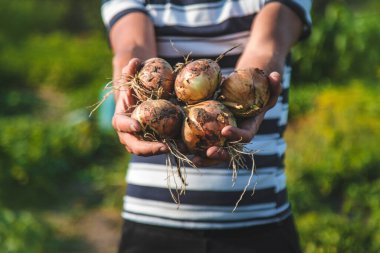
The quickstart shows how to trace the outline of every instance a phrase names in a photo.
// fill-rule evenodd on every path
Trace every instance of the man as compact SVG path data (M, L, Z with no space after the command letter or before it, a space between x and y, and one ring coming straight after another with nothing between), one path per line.
M294 0L274 1L251 0L150 0L145 2L141 0L109 0L102 3L102 16L109 33L110 42L113 52L113 79L116 86L120 77L134 74L142 60L157 56L168 60L172 65L183 60L183 56L191 52L191 59L206 58L215 59L222 53L238 44L243 45L232 51L220 61L224 76L238 68L257 67L270 74L271 98L266 110L260 115L240 122L238 127L226 126L221 133L231 140L244 140L251 149L260 150L255 157L256 171L254 179L255 191L253 196L246 194L236 211L232 211L250 175L248 171L239 172L236 184L231 187L231 170L219 161L228 160L228 155L216 147L207 149L207 159L195 157L194 161L200 169L187 168L187 189L179 207L173 201L167 188L165 158L168 149L164 143L142 141L133 134L140 129L139 123L124 115L136 102L130 90L115 90L116 108L112 122L121 142L132 155L127 178L128 186L124 204L123 217L125 221L119 252L300 252L296 233L287 196L284 169L285 142L282 138L287 122L289 81L290 77L289 52L296 42L308 36L311 24L310 11L311 1Z

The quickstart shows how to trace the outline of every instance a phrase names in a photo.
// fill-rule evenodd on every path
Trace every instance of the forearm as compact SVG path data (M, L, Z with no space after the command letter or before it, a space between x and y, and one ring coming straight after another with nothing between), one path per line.
M258 13L253 22L251 28L251 35L247 44L237 64L236 68L257 67L263 69L268 73L275 71L282 73L285 63L286 57L292 47L298 40L302 31L302 22L298 16L293 11L283 4L276 2L268 4Z
M156 46L154 30L152 22L145 14L138 12L127 15L120 19L112 28L110 32L110 41L113 53L113 59L112 63L113 67L113 79L115 84L120 79L122 70L132 58L138 58L142 60L145 60L156 56Z

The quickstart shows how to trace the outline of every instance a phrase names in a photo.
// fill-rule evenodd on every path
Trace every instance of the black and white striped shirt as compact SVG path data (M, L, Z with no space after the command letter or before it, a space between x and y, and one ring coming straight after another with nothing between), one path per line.
M235 212L232 212L238 199L249 181L251 170L239 170L236 182L232 184L232 171L225 165L209 168L186 168L186 180L188 184L179 206L173 200L168 189L168 185L174 186L173 178L167 168L164 155L145 157L132 156L127 175L128 186L124 200L123 218L134 221L154 225L199 229L237 228L276 222L286 218L291 212L286 190L286 177L284 173L284 159L286 144L283 139L283 133L287 125L288 105L288 94L290 82L290 66L286 65L283 75L283 91L275 107L268 111L257 135L247 147L258 151L255 157L256 171L247 190L254 190L254 194L247 192L244 196ZM171 64L184 61L184 56L191 52L191 59L206 58L216 59L220 54L237 45L242 45L232 51L219 62L224 76L233 71L236 62L249 38L251 25L254 17L269 1L260 0L104 0L101 9L104 22L108 30L122 17L132 12L142 12L149 16L154 23L159 57L165 58ZM309 35L311 24L310 10L312 1L302 0L284 0L279 1L293 9L304 22L303 38Z

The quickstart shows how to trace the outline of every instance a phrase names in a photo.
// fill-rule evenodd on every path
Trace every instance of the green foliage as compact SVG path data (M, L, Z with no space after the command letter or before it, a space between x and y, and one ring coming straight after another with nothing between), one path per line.
M313 31L311 37L306 41L298 46L293 52L294 68L295 70L294 75L295 79L304 82L311 82L332 80L337 81L345 81L351 78L357 78L374 79L380 77L380 43L380 30L378 27L378 15L377 11L371 11L367 10L359 12L355 12L350 9L357 9L346 5L332 2L328 4L323 13L315 13L313 21Z
M67 0L63 1L49 0L20 0L14 1L0 0L0 10L3 10L0 20L0 38L6 38L8 42L17 43L22 42L26 38L37 33L44 34L59 30L74 33L87 32L93 30L101 30L103 27L100 17L100 3L95 1L81 0Z
M27 77L32 85L56 85L62 89L74 89L85 86L93 85L95 81L99 82L103 79L110 75L110 63L104 59L110 59L110 52L104 38L95 34L87 38L75 38L59 33L55 33L48 36L41 36L33 37L25 46L23 54L25 58L23 62L27 65Z
M3 10L0 19L1 28L0 31L0 35L13 43L21 42L26 37L37 32L44 32L42 33L50 32L56 29L66 13L67 7L62 1L42 0L37 1L33 0L5 1L3 0L0 3L0 9Z
M46 204L51 205L55 199L59 200L63 188L75 179L80 171L89 168L94 164L103 164L115 158L119 153L115 151L117 143L115 139L100 134L93 125L86 121L71 126L62 122L54 122L50 123L39 121L29 117L0 119L0 165L2 172L0 176L0 203L4 203L8 206L21 207ZM65 118L70 123L74 123L78 120ZM15 200L14 195L18 196Z
M34 91L29 89L13 89L7 90L0 92L0 106L1 110L0 113L0 117L5 115L9 116L25 114L31 113L36 110L41 109L43 103L40 98L36 95Z
M68 217L80 207L85 208L103 203L120 208L127 156L113 134L105 133L99 130L95 123L94 118L88 119L89 109L85 107L95 103L101 90L111 75L111 54L100 16L99 3L85 0L69 0L65 1L45 0L30 0L4 1L0 0L0 8L2 12L0 19L0 109L0 252L18 253L63 252L73 252L71 248L79 249L83 242L79 243L68 235L60 234L55 226L46 219L45 213L61 212ZM105 199L105 194L112 196Z
M303 85L302 88L294 87L290 87L289 98L290 102L289 103L289 120L292 121L292 120L303 116L308 113L314 108L315 102L314 100L318 93L320 92L328 86L327 84L323 85L324 86L313 84L309 84L307 85Z
M6 209L0 209L0 252L15 253L32 253L49 252L49 247L53 237L51 233L52 231L51 227L38 217L29 212L16 212Z
M379 225L378 223L374 226L363 221L363 219L356 219L345 215L328 212L323 213L319 212L308 212L298 217L298 228L300 232L303 243L303 248L305 253L311 253L318 252L322 253L357 252L379 252L380 246L378 242L379 236Z
M315 108L291 127L286 136L289 146L287 157L288 179L292 201L299 217L300 231L307 252L378 252L380 248L378 241L380 228L380 202L378 198L380 191L380 172L379 168L380 160L379 154L380 150L378 143L380 139L380 109L377 102L380 95L380 89L376 87L363 85L356 82L348 86L337 88L326 88L315 98Z
M104 37L96 33L92 35L84 37L74 37L68 34L58 33L52 33L48 35L35 35L25 40L21 47L19 46L9 45L3 49L6 53L0 55L0 72L6 73L4 82L14 82L19 81L15 84L33 86L31 87L52 86L61 90L67 90L93 86L96 83L104 82L110 77L111 63L105 59L110 59L110 51Z

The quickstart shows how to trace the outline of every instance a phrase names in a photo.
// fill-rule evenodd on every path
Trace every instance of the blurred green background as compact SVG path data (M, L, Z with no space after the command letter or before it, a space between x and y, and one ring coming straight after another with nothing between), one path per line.
M111 57L106 34L100 18L99 1L77 0L56 1L52 0L0 0L0 119L0 252L10 253L71 252L114 252L119 238L120 218L126 166L128 158L113 132L101 130L98 123L100 112L89 118L90 106L98 101L100 92L111 77ZM378 105L380 100L380 3L376 0L354 1L323 1L314 1L313 18L314 25L312 37L296 47L293 53L294 71L292 88L290 94L290 122L286 136L289 151L286 158L289 188L304 252L380 252L380 109Z

